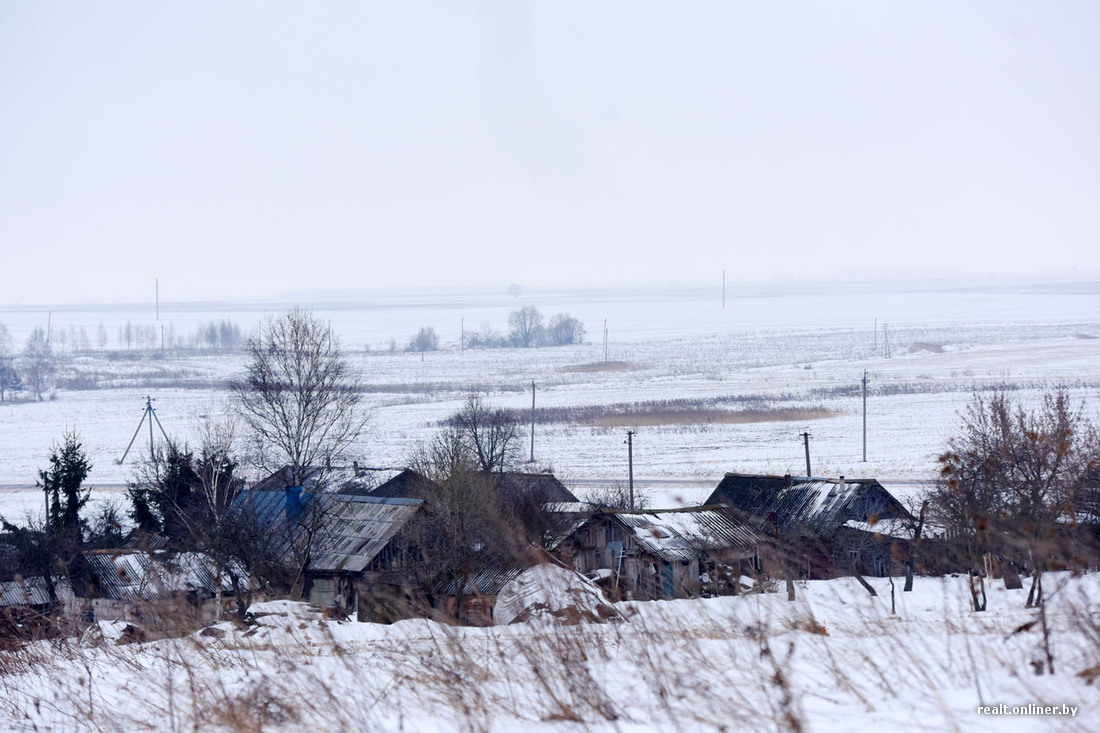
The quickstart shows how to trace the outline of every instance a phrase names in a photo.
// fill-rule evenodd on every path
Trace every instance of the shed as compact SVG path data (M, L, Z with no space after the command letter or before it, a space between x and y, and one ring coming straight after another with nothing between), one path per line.
M613 597L642 600L696 596L701 592L701 563L718 560L736 564L755 557L757 545L762 541L760 534L728 508L717 505L700 506L665 510L629 510L603 509L581 522L558 546L560 554L580 572L605 578Z

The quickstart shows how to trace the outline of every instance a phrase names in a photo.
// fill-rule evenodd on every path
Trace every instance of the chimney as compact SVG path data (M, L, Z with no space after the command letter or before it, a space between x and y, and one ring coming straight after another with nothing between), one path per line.
M793 484L793 480L792 475L788 473L784 475L783 479L785 488L790 488Z
M302 486L296 486L285 488L286 500L286 515L288 523L296 521L301 515L303 511L302 494Z
M842 474L838 480L838 487L840 491L844 491L846 487L845 478Z

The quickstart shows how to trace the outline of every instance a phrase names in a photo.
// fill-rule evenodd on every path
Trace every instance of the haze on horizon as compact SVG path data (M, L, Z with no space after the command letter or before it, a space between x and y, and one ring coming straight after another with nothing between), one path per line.
M309 7L287 2L155 4L34 2L0 4L0 247L4 274L0 305L124 301L147 297L157 277L163 300L230 299L329 289L354 290L398 286L609 286L677 282L751 282L924 274L990 277L1100 275L1100 46L1100 5L1078 1L1039 5L1019 2L766 4L739 2L667 6L656 3L330 3Z

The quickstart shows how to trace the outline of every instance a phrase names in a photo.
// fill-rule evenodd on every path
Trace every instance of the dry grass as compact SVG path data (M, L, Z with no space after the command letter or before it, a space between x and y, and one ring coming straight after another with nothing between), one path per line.
M777 405L755 395L703 398L686 398L628 403L541 408L536 411L536 422L540 424L564 423L569 425L609 428L640 426L689 426L815 420L834 416L838 413L819 405Z
M777 596L756 594L682 607L689 602L620 604L628 623L578 626L524 625L493 629L470 629L417 622L386 635L348 639L337 632L353 628L321 619L269 616L259 634L229 633L222 637L191 636L146 643L87 648L74 641L37 642L18 651L0 653L0 729L229 731L312 730L431 730L486 731L514 729L608 731L623 728L670 731L719 730L795 731L824 728L848 719L855 728L919 725L926 729L966 729L975 723L971 707L959 707L958 692L973 689L985 703L1087 704L1073 676L1100 652L1093 601L1084 596L1067 599L1055 625L1065 670L1058 678L1034 677L1028 663L1037 639L1033 632L1006 635L994 614L956 614L945 605L943 616L888 617L858 603L823 624L808 602L774 604ZM1077 719L1051 718L1044 721L1051 730L1087 730L1088 708Z
M594 420L593 425L606 428L641 426L732 424L817 420L835 416L838 413L820 408L801 409L797 408L779 408L768 410L755 409L736 411L729 411L712 408L701 408L690 411L667 411L657 410L608 416Z

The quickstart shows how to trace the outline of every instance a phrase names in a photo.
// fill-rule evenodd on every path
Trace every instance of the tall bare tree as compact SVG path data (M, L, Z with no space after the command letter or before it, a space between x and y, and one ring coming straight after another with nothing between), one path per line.
M461 622L468 622L467 603L472 576L480 570L496 566L510 559L515 542L512 530L501 511L501 501L491 475L479 470L477 459L462 430L450 425L427 441L418 445L408 460L410 467L431 480L421 487L426 509L411 522L407 537L414 544L420 560L412 569L421 583L427 585L442 578L456 599L455 616Z
M578 344L584 342L585 330L582 322L566 313L560 313L554 315L550 320L546 330L546 338L550 345L559 346Z
M543 315L533 306L525 306L509 314L510 338L514 345L522 347L529 347L537 345L543 333Z
M320 486L328 468L343 457L365 427L366 416L362 409L359 378L342 353L338 339L332 335L330 327L309 311L296 309L268 321L257 338L249 341L246 348L249 358L244 377L233 384L242 418L254 436L260 466L270 471L285 467L287 486L301 486L308 475L313 475Z
M13 363L12 340L6 324L0 323L0 402L4 401L7 394L18 389L20 380Z
M450 419L449 424L457 430L457 434L470 451L476 461L478 469L485 472L503 472L512 459L519 434L519 426L516 416L511 411L487 406L478 395L470 395L463 408Z
M55 365L52 349L45 330L41 327L35 327L29 337L23 352L23 373L27 383L32 390L35 399L42 400L44 391L49 387L50 381L55 371Z

